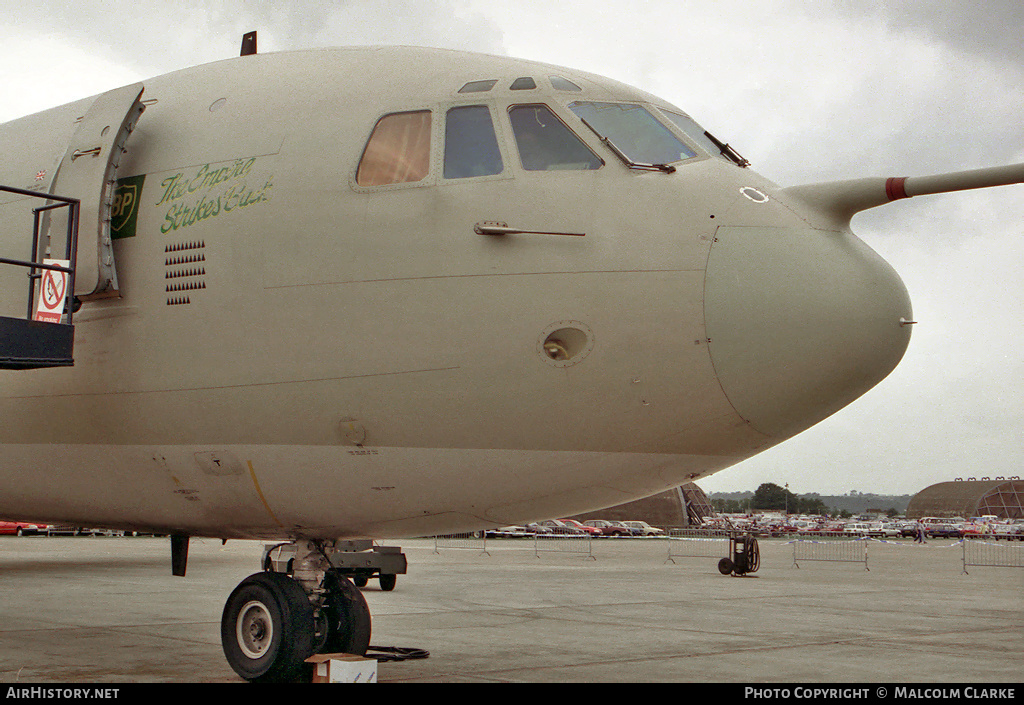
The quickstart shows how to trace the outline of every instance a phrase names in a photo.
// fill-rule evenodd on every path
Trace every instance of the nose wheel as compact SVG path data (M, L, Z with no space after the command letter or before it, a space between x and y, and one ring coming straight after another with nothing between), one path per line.
M325 630L323 647L317 653L343 653L364 655L369 647L371 635L371 617L368 606L361 592L352 581L334 569L325 575L324 586L327 591L324 604L319 611L324 617Z
M276 573L258 573L248 577L238 585L228 598L222 617L221 631L222 643L227 660L236 673L247 680L262 682L285 682L300 679L306 659L313 654L314 624L314 609L302 588L287 575Z
M228 598L222 615L221 634L224 653L233 670L244 679L255 682L299 682L310 680L313 668L305 660L316 653L341 653L365 655L369 647L371 631L371 617L365 598L341 569L332 567L330 546L298 541L295 545L296 558L282 561L263 561L267 567L284 566L289 572L268 570L249 576L236 587Z

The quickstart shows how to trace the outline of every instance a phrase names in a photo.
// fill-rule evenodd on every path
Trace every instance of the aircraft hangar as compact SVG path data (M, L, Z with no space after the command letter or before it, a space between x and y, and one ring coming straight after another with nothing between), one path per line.
M939 483L929 486L915 495L908 504L907 518L920 518L925 516L946 517L968 517L994 515L1004 519L1024 518L1024 481L1015 476L1008 479L1001 477L993 479L985 477L979 479L971 478Z
M716 516L709 499L700 487L691 482L652 496L612 507L571 517L580 521L599 519L618 521L643 520L654 526L663 527L679 527L700 526L705 516Z

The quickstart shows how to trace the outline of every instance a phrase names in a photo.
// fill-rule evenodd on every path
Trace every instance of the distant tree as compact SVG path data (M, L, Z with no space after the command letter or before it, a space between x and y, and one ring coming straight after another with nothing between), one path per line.
M752 508L758 509L786 510L788 506L791 511L796 511L797 501L797 497L788 490L773 483L763 483L756 489L752 502Z
M712 507L719 513L741 513L745 512L745 507L741 500L720 498L716 498L711 500Z
M829 511L820 497L804 496L796 498L795 508L791 499L790 511L794 513L807 514L825 514Z

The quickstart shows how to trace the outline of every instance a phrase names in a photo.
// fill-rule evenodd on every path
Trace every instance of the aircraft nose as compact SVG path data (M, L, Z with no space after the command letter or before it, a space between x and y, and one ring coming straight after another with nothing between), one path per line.
M890 373L900 361L909 343L912 317L910 301L905 286L891 266L852 233L792 228L750 227L719 227L708 261L705 285L705 320L711 358L722 389L738 413L756 429L772 437L787 438L820 421L857 398Z

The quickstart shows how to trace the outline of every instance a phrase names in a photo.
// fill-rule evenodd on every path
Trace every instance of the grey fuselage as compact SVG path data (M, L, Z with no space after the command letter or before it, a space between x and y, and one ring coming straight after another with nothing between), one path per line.
M225 537L385 537L434 534L516 523L600 508L646 496L728 467L811 426L864 393L896 367L909 341L910 299L895 272L849 231L848 223L812 208L757 174L707 149L664 119L663 110L683 112L653 96L596 75L509 58L415 48L344 48L242 57L146 80L141 98L146 107L128 138L115 178L133 189L131 214L115 200L112 244L117 296L87 300L75 314L74 367L0 372L0 511L5 517ZM567 107L574 101L642 104L693 150L672 172L628 167ZM92 98L0 125L0 184L46 191ZM374 127L385 114L430 110L432 117L429 170L419 181L380 186L359 185L355 174ZM543 104L604 162L598 169L524 170L508 118L511 107ZM445 114L458 106L488 106L502 160L498 174L445 178ZM29 257L32 199L0 193L0 254ZM25 315L25 273L0 273L2 315ZM497 79L488 91L458 93L468 82ZM520 77L534 78L535 89L510 89ZM579 91L556 88L551 75L569 80ZM488 234L485 224L504 224L509 232Z

